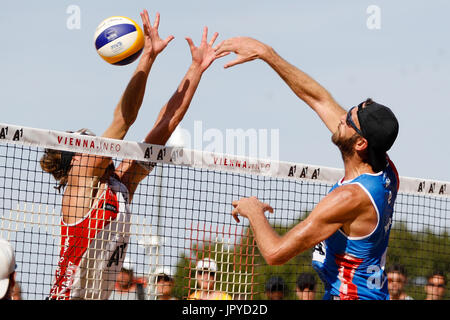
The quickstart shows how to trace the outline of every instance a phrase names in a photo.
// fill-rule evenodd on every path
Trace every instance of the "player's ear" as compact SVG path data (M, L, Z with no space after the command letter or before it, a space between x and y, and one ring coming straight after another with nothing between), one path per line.
M368 142L364 137L360 137L356 140L355 145L355 150L360 152L366 150L368 147Z

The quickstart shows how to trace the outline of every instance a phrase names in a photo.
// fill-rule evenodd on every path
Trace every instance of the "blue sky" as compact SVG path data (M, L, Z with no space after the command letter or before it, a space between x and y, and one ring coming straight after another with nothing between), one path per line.
M163 38L173 33L175 39L158 58L151 72L145 99L138 119L126 139L140 141L151 127L159 110L172 94L189 66L191 59L185 37L189 35L198 45L203 26L208 26L211 34L215 31L220 32L217 42L233 36L250 36L269 44L284 58L310 75L327 88L342 106L350 107L369 97L392 108L401 123L399 136L390 153L401 175L450 181L449 160L450 156L448 123L450 119L450 44L448 40L450 1L282 1L230 0L225 2L201 0L183 1L70 1L7 1L0 12L0 24L2 28L2 50L0 62L0 98L2 102L0 122L56 130L73 130L86 126L100 135L111 121L112 112L137 63L123 67L111 66L99 58L94 48L93 37L96 26L104 19L113 15L127 16L140 23L139 11L147 7L152 21L156 10L161 13L160 33ZM296 97L276 74L260 60L224 70L223 65L235 57L226 57L215 62L205 74L181 127L193 132L195 121L202 121L203 129L215 128L225 133L226 129L278 129L280 160L342 168L340 154L330 141L330 133L308 106ZM370 15L365 11L371 4L380 7L380 29L370 30L365 23ZM70 15L65 12L71 4L80 7L80 29L68 30L66 22Z

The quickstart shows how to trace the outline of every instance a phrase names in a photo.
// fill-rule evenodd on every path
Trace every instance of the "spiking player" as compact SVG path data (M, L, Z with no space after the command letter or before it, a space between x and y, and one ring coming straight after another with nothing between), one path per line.
M273 208L254 197L241 199L233 202L233 217L239 222L238 215L247 217L254 232L258 246L268 264L283 264L301 252L314 247L313 265L325 285L324 299L389 299L387 279L384 268L394 204L399 186L398 176L394 166L386 154L393 144L398 134L398 121L390 109L369 99L352 108L347 112L338 104L326 90L310 77L283 59L269 46L251 38L240 37L225 40L215 48L218 56L231 52L236 53L237 58L225 65L225 68L256 59L261 59L272 67L300 99L307 103L318 115L332 133L332 142L340 149L344 163L345 176L333 186L328 195L321 200L307 218L281 237L273 230L264 214L265 211L273 212Z
M50 294L50 299L107 299L114 288L115 279L122 265L128 245L130 213L129 204L138 185L152 170L151 166L133 160L123 160L116 169L111 158L107 157L51 150L47 150L40 162L43 170L52 174L59 183L59 188L65 188L62 203L61 239L61 250L55 279ZM141 14L145 38L144 49L136 70L132 77L113 114L113 121L101 137L123 139L136 119L143 100L147 79L151 68L158 54L162 52L174 36L170 36L163 40L159 37L158 30L160 17L158 13L152 26L147 13L145 9ZM203 73L216 58L212 45L217 37L216 32L207 43L207 29L205 26L200 47L195 47L191 38L186 38L192 55L192 63L177 89L168 102L160 111L154 126L143 141L152 144L164 145L186 113ZM80 130L79 134L90 134L85 130Z

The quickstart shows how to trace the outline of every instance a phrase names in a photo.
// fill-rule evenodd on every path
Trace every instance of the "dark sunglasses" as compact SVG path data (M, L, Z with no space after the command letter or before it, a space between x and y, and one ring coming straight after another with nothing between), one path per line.
M364 137L364 136L360 129L358 129L352 118L352 111L355 107L355 106L351 108L350 109L347 114L346 121L347 125L351 126L360 136ZM359 110L360 106L360 104L358 107Z

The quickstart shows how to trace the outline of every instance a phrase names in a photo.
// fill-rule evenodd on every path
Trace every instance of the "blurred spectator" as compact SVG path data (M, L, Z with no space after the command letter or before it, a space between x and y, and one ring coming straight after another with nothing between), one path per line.
M0 238L0 300L12 300L12 293L15 283L15 267L16 267L14 250L13 249L9 242L2 238Z
M269 301L270 300L283 300L286 292L286 285L284 281L281 277L277 276L273 276L266 282L265 289L265 293Z
M405 284L406 286L407 280L407 272L404 266L399 264L394 264L387 269L388 287L389 294L390 296L390 300L412 300L414 299L405 293L404 289Z
M198 261L196 265L196 277L198 290L189 295L188 300L232 300L231 296L226 293L220 291L216 291L215 287L216 281L217 264L214 259L206 258L205 259Z
M172 275L171 274L170 268L160 267L162 268L157 269L156 273L157 299L160 300L177 300L173 295L172 297L172 292L174 285L174 280Z
M118 273L114 289L109 299L110 300L145 300L145 294L144 289L147 284L144 278L135 278L133 269L130 263L126 259L123 264L122 270Z
M447 282L447 281L446 277L444 273L440 271L434 271L427 279L427 283L425 287L426 296L426 300L442 300L445 294L445 290Z
M296 284L296 294L299 300L315 300L316 290L316 286L317 282L315 276L311 273L302 273L298 276Z

